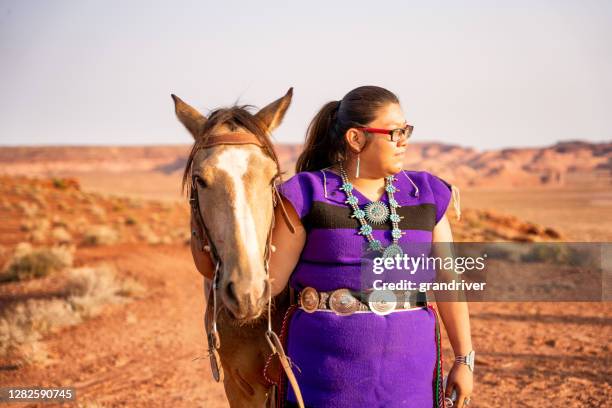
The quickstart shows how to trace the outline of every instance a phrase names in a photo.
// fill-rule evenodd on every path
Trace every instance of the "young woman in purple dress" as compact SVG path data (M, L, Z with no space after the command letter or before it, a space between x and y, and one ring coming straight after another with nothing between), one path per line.
M456 357L450 370L445 395L442 390L442 378L439 322L435 308L421 298L397 298L398 302L386 302L368 295L361 266L365 249L391 258L417 243L452 242L453 238L446 211L455 187L428 172L403 170L402 166L412 128L406 121L397 97L388 90L373 86L355 88L340 100L326 103L310 124L304 149L297 162L296 174L280 187L283 200L297 231L293 235L283 222L276 223L272 243L277 247L269 265L273 297L289 284L298 293L299 305L288 321L287 351L307 407L444 407L444 398L455 394L454 408L468 406L473 386L473 353L467 304L463 302L438 302L437 307ZM285 406L296 406L296 397L289 387L285 397Z

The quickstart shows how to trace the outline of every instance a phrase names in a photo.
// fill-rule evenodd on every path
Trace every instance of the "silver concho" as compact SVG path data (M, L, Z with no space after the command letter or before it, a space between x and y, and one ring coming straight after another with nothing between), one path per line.
M394 311L396 307L397 301L396 296L393 291L387 290L375 290L369 294L368 299L368 303L370 310L376 314L383 316L388 314Z
M383 252L383 257L386 258L393 258L397 255L403 255L403 251L401 247L397 244L392 244L385 248Z
M355 311L359 310L359 301L352 295L348 289L342 288L344 289L338 289L331 293L329 300L330 309L334 311L336 314L344 316L353 314Z
M311 313L315 312L318 308L319 304L319 295L315 288L310 287L306 287L301 291L300 296L300 304L305 312Z
M380 224L384 223L388 220L389 216L389 210L385 204L380 201L375 201L377 202L372 202L367 205L364 209L365 213L365 218L370 222L376 224Z

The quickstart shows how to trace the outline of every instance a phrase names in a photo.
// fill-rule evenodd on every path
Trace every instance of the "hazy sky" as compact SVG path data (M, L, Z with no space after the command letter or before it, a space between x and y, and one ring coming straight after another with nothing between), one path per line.
M192 140L175 118L170 93L175 93L205 113L212 108L237 102L264 106L294 86L294 101L275 139L280 142L302 142L305 128L320 106L331 99L337 100L354 87L371 83L389 88L399 96L408 121L415 125L413 141L438 141L485 149L500 147L546 145L569 139L600 141L612 139L612 0L538 1L294 1L290 2L244 1L66 1L0 0L0 145L63 144L164 144L187 143Z

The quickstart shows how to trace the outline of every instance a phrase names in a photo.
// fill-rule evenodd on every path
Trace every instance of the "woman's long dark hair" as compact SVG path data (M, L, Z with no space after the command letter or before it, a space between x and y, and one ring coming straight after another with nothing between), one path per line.
M339 161L346 159L348 146L344 136L347 130L353 127L364 126L375 120L378 110L391 103L399 103L397 96L391 92L383 88L375 86L363 86L352 90L339 101L332 101L325 104L313 119L308 128L304 148L296 163L296 172L319 170L330 166Z

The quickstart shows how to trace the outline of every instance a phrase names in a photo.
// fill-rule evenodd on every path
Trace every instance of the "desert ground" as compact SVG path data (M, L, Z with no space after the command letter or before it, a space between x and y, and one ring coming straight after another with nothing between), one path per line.
M202 320L203 308L202 278L195 269L187 243L188 235L187 201L181 195L179 173L142 170L129 173L104 171L71 172L64 170L51 177L39 174L0 176L0 260L6 271L20 249L25 254L60 243L71 255L62 267L47 275L0 282L0 340L12 343L0 348L0 386L75 386L77 402L63 406L96 407L228 407L222 386L213 381L207 360ZM519 303L471 303L470 310L473 340L477 356L472 407L604 407L612 396L612 357L609 340L612 336L612 304L608 302L572 303L523 302ZM485 239L510 240L528 235L534 240L544 240L553 235L567 241L612 242L612 197L609 186L594 182L590 185L518 188L462 187L461 202L465 218L451 221L456 240ZM65 271L102 268L113 271L105 281ZM447 337L443 338L445 372L453 355ZM17 314L27 312L17 334L9 327ZM39 309L63 310L65 319L51 319ZM9 404L9 406L53 406L51 404ZM45 327L34 325L43 315ZM98 228L107 225L111 231Z

